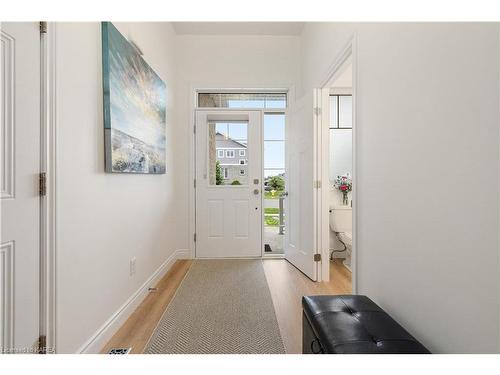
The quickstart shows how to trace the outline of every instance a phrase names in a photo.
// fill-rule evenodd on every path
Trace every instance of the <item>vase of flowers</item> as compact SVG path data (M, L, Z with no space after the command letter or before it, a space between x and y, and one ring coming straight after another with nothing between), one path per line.
M333 186L337 189L342 193L343 197L343 205L349 205L348 193L353 190L352 189L352 180L349 174L345 174L347 175L337 176L337 177Z

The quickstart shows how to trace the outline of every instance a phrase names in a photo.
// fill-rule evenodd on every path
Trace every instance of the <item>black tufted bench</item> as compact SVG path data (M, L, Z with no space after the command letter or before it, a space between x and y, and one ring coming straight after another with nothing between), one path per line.
M302 298L303 312L303 354L315 353L350 354L410 354L414 353L429 354L430 352L384 311L366 296L357 295L325 296L306 296Z

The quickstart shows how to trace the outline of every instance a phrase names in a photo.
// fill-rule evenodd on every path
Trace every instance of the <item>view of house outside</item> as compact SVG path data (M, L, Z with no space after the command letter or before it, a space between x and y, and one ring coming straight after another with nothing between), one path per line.
M248 160L247 137L247 123L218 123L216 126L215 143L216 155L216 163L217 185L248 185Z

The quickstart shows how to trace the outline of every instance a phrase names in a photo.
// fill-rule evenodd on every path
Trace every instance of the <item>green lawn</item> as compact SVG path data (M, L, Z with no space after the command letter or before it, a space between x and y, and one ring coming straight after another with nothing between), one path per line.
M265 191L264 196L265 199L277 199L279 198L282 191L275 191L273 196L272 192L268 191Z
M265 222L267 226L279 226L279 218L271 216L265 216Z

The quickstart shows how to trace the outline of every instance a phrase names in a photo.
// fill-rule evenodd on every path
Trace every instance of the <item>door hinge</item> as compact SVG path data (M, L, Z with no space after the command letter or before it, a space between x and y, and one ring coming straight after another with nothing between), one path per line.
M314 111L315 115L319 116L319 114L320 116L322 112L320 107L314 107Z
M45 21L41 21L39 22L40 34L46 34L47 32L47 27L48 29L47 22Z
M44 335L40 335L38 341L38 354L47 354L46 341L46 336Z
M320 253L316 254L314 254L314 261L316 262L320 262L322 259L322 257Z
M194 124L193 127L193 133L196 134L196 124Z
M314 183L314 188L318 189L321 188L321 180L315 180Z
M195 232L194 234L194 242L198 241L197 240L197 236Z
M41 172L39 175L39 195L42 196L46 196L47 192L47 187L46 174L45 172Z

